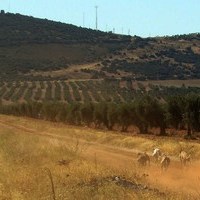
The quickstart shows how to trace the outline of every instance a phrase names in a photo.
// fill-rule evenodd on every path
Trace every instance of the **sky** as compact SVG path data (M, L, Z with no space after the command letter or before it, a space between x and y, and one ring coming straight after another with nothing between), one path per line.
M84 27L95 29L95 6L98 5L98 29L104 31L115 31L115 33L137 35L143 37L164 36L169 35L184 34L200 32L200 0L0 0L0 10L5 10L6 12L17 13L40 18L44 18Z

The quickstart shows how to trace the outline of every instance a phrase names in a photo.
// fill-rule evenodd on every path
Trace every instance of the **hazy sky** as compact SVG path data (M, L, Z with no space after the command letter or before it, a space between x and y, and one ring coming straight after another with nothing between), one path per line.
M72 24L79 26L83 26L83 14L85 21L84 26L90 28L95 28L95 5L99 5L98 12L98 28L103 31L115 29L115 33L122 33L127 34L130 28L131 35L148 36L184 34L189 33L200 32L200 0L0 0L0 9L14 13L18 13L41 18L45 18Z

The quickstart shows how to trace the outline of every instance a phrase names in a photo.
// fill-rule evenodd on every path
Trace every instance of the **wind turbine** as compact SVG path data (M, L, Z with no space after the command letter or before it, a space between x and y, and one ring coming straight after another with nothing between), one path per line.
M9 0L8 4L9 2L8 7L8 12L10 12L11 3L10 0Z
M85 26L85 12L83 12L83 29Z
M98 6L95 6L96 14L96 30L98 30Z

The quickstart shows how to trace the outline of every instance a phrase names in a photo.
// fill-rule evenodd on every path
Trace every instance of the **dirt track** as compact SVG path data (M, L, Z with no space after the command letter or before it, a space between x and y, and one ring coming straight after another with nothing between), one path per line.
M142 169L137 169L139 174L145 173L149 175L147 181L153 186L163 190L167 189L168 190L175 191L181 193L190 193L195 194L200 196L198 193L200 184L200 164L196 162L186 169L181 169L180 163L172 158L173 159L170 166L169 170L165 173L161 173L160 167L152 163L150 167ZM93 142L86 142L85 140L79 139L80 144L86 144L87 148L84 150L82 155L87 159L94 161L96 159L98 164L99 163L109 168L121 170L134 170L136 163L136 153L140 150L134 149L133 150L127 149L120 149L109 145L105 145ZM27 128L23 126L18 125L10 124L10 122L0 120L0 128L3 127L12 130L13 132L22 131L23 133L41 135L39 136L48 137L59 142L63 144L68 144L72 141L70 137L66 136L59 135L46 132L37 132L36 130Z

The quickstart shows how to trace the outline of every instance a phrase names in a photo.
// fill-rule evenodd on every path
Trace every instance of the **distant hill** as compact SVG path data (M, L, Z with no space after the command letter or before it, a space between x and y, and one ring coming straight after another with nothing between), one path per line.
M89 43L104 43L113 41L116 42L123 42L129 37L120 37L114 34L109 34L101 31L91 30L93 29L82 28L69 24L47 20L48 19L41 19L23 15L17 14L5 13L7 14L0 14L0 27L1 25L0 33L0 46L8 46L28 44L42 44L57 43L66 44Z
M68 24L16 14L6 13L1 13L0 18L0 80L55 80L78 79L109 79L136 80L158 80L181 79L200 79L200 34L179 35L171 37L141 38L136 36L132 37L83 28Z
M5 73L1 74L1 78L6 77L12 77L13 74L18 75L29 72L31 70L39 70L44 71L61 69L62 68L66 68L70 65L75 64L80 64L93 62L106 55L118 49L122 49L130 42L131 38L130 36L123 36L97 31L91 29L81 28L73 25L56 22L45 19L41 19L25 16L19 14L1 13L0 18L0 69Z
M184 35L169 37L148 38L144 39L135 37L128 46L127 48L122 51L115 52L114 56L107 59L101 62L101 71L107 73L107 76L122 77L126 79L141 80L155 80L178 79L187 79L200 78L200 34L192 34L188 35Z

